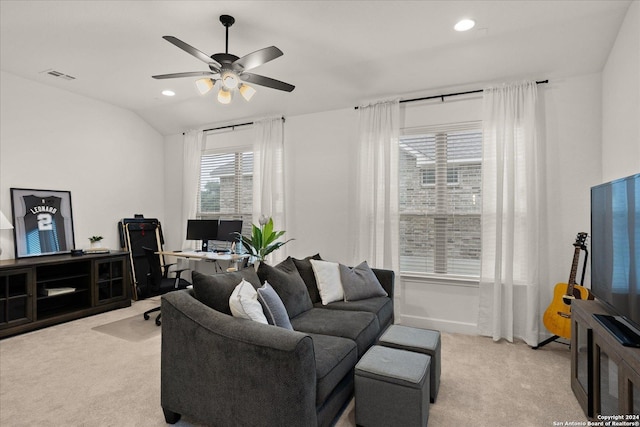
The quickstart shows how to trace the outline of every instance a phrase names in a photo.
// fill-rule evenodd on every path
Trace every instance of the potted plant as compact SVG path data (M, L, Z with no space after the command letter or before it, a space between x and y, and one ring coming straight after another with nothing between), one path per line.
M91 247L93 248L97 248L101 246L100 242L104 239L103 238L102 236L93 236L89 237Z
M261 216L259 222L259 227L252 223L252 232L250 237L244 236L239 233L238 234L244 247L256 262L263 262L268 254L278 249L290 241L295 239L291 239L284 241L277 241L286 231L275 231L272 217Z

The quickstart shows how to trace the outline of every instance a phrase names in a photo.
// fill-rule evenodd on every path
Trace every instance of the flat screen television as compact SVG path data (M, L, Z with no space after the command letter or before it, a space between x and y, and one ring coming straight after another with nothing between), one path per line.
M640 173L631 176L602 184L591 188L591 290L597 299L606 305L612 311L612 316L595 316L623 345L640 346Z

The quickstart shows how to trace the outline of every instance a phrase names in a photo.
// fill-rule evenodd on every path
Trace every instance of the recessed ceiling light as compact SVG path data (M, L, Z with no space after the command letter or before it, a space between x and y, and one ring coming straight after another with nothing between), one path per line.
M161 93L166 96L170 97L175 95L175 92L171 90L163 90Z
M461 31L467 31L471 29L475 26L475 21L471 19L463 19L456 23L455 27L453 28L457 31L463 32Z

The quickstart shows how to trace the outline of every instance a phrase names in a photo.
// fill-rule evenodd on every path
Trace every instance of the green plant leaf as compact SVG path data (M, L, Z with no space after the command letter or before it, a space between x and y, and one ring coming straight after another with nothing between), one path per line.
M263 232L263 237L265 240L265 246L267 245L266 240L270 237L273 232L273 219L269 217L269 221L265 224Z
M257 254L255 248L251 239L241 235L241 239L244 247L248 250L251 255L256 256Z
M265 248L263 257L278 249L284 245L285 244L294 239L290 239L284 242L277 242Z
M274 242L276 240L283 235L284 235L285 231L276 231L278 232L273 232L265 239L264 246L267 246Z
M259 227L252 225L252 238L253 244L256 249L257 249L263 246L262 239L262 233Z

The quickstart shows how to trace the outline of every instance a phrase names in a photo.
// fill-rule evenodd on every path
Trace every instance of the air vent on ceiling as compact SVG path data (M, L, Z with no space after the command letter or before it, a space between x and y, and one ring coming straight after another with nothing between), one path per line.
M63 79L68 80L75 80L76 78L70 75L51 69L48 69L43 71L40 73L45 73L54 77Z

